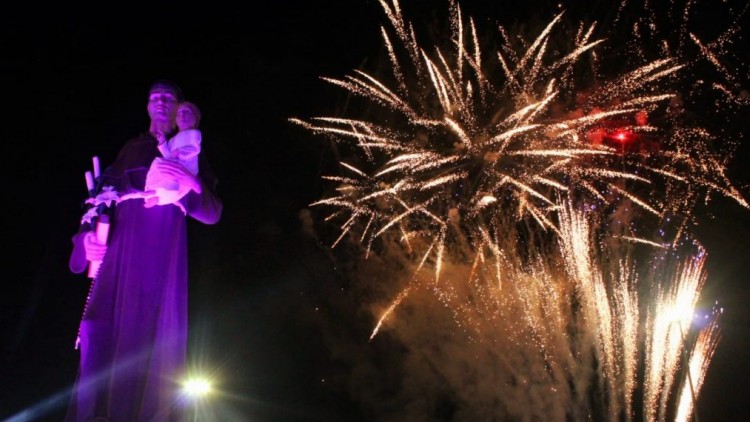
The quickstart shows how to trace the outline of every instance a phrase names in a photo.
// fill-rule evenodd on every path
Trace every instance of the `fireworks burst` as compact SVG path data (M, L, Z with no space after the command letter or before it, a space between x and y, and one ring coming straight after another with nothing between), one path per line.
M560 415L587 417L598 411L612 420L632 418L641 353L645 353L643 418L661 421L676 411L667 407L686 345L669 311L679 305L692 311L704 281L705 252L699 250L681 266L670 268L656 264L639 273L629 254L611 246L614 238L621 245L647 245L668 256L684 247L696 202L717 193L749 206L724 173L729 150L718 151L713 133L686 118L681 90L690 69L702 60L711 64L723 78L714 91L730 95L738 86L721 61L734 29L707 43L688 30L684 19L676 47L663 41L657 60L641 49L606 50L607 39L597 37L597 24L576 24L572 31L561 12L529 40L500 26L496 45L480 37L473 19L465 18L458 3L450 1L450 43L425 47L417 41L417 31L404 17L398 1L380 0L389 25L380 28L391 71L381 78L360 70L346 77L324 79L373 104L375 119L323 117L292 122L355 148L357 160L341 161L342 175L325 177L337 185L337 194L312 204L334 208L328 220L342 220L341 234L333 245L353 234L371 250L379 239L394 239L413 260L410 279L375 326L374 337L387 317L414 292L429 290L445 305L472 342L492 344L499 362L526 362L505 367L511 385L530 378L551 396L539 399L525 393L504 400L522 399L543 416ZM690 357L691 389L698 390L719 335L714 324L695 341ZM636 30L636 38L654 38L656 24L653 18ZM642 285L653 291L655 303L638 301ZM683 419L692 411L682 391L679 413ZM593 365L600 369L598 379L581 381ZM599 69L598 62L622 63L625 69ZM654 236L654 229L668 223L674 231ZM674 280L662 280L671 268ZM723 100L737 102L732 94ZM690 327L683 316L680 325Z

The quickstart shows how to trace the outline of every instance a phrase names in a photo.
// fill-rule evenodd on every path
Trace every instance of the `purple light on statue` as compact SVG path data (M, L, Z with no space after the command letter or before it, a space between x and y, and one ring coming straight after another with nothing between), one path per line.
M98 156L94 156L92 159L93 165L93 175L95 179L100 177L100 167L99 160Z
M86 184L88 192L91 194L94 190L95 185L94 184L94 177L93 177L91 172L86 170L85 174Z

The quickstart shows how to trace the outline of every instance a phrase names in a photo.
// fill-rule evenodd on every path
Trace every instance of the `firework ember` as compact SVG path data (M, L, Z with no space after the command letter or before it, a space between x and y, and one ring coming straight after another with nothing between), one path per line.
M685 116L684 84L697 62L708 62L722 79L713 85L724 101L732 103L737 82L721 63L736 29L731 28L714 40L702 40L689 31L686 11L674 45L664 39L654 60L644 48L611 48L606 36L597 36L597 23L569 23L562 11L530 38L501 26L496 41L480 38L474 19L465 17L458 2L450 2L450 34L433 45L419 43L414 26L405 19L398 1L379 0L388 22L380 29L390 69L385 76L358 70L346 77L324 79L371 104L367 119L347 117L291 118L292 122L351 147L357 158L340 162L342 174L325 177L336 185L336 194L312 204L335 210L326 221L341 221L341 233L333 245L351 237L364 244L368 253L395 243L411 261L399 292L377 322L373 338L404 302L417 302L430 295L449 310L468 343L487 345L494 359L498 408L496 415L544 419L586 419L598 414L612 420L633 419L636 385L643 384L643 419L660 420L677 413L682 420L695 410L684 394L698 391L719 337L716 323L689 343L690 316L705 280L703 269L706 255L689 233L695 204L713 194L724 195L747 209L748 203L725 175L729 149L717 149L718 136ZM635 26L634 45L643 37L653 41L656 17L648 15L648 25ZM650 252L640 267L633 257L637 247ZM622 1L615 21L621 22L628 2ZM692 374L689 391L679 370ZM687 311L675 320L675 308ZM691 354L688 366L679 358ZM675 263L687 252L686 263Z

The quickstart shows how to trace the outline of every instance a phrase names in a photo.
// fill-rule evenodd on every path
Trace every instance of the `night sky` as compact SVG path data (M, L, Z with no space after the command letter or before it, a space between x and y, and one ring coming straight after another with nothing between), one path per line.
M378 26L385 21L377 0L328 1L276 1L247 7L247 12L215 2L192 6L176 3L142 6L120 3L97 7L25 5L0 17L0 96L3 102L3 215L4 253L0 300L0 419L34 408L38 416L30 420L61 420L67 403L67 393L75 379L79 356L73 345L89 283L85 276L70 273L67 267L71 237L77 229L86 193L84 174L95 154L106 167L126 140L147 129L146 96L150 82L164 77L180 84L187 98L202 108L203 151L219 179L218 192L224 203L223 219L212 227L190 222L190 361L218 378L220 420L295 421L371 420L388 413L361 402L358 383L369 383L355 362L360 355L385 377L403 351L386 334L368 343L374 321L366 311L368 298L351 293L346 258L304 233L299 212L328 191L321 176L335 170L335 151L327 141L289 123L288 118L335 115L348 107L345 93L321 80L321 76L341 77L382 57ZM714 198L697 232L709 253L704 301L717 300L724 308L722 338L698 403L701 420L750 420L750 322L748 278L750 271L750 211L726 199ZM478 1L462 2L481 26L498 21L507 23L534 17L547 21L557 10L554 1L510 1L491 5ZM728 171L747 196L749 148L740 145ZM433 13L431 6L446 10L447 1L404 1L406 10L427 21ZM433 420L449 420L448 411L432 415ZM739 75L742 87L749 88L747 73ZM747 49L739 45L740 57L747 63ZM590 9L608 10L603 0ZM736 110L749 121L748 107Z

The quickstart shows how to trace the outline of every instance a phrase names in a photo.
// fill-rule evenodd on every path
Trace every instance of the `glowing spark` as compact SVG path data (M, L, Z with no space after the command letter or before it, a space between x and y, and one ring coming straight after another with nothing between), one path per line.
M409 287L400 293L393 302L383 314L382 314L369 338L370 341L376 336L380 329L380 328L384 321L407 296L409 292Z

